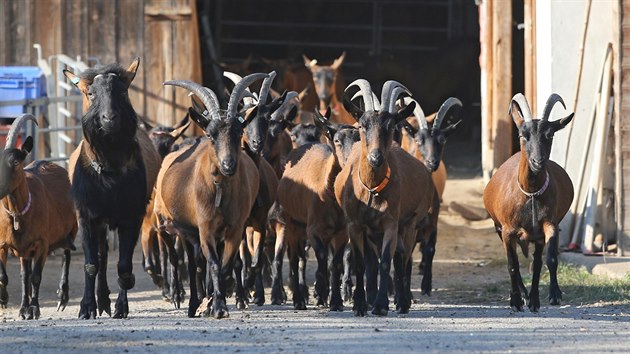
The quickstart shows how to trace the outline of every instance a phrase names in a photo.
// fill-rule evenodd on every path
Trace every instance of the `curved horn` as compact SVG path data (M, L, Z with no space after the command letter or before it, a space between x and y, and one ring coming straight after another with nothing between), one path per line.
M243 78L239 75L235 73L227 71L224 71L224 77L228 78L229 80L233 82L234 86L236 86ZM243 98L245 106L251 107L252 106L256 104L254 100L252 95L247 95L247 93L251 93L251 92L248 87L247 89L246 87L244 94L245 92L244 98Z
M395 113L396 111L396 103L398 99L399 96L404 93L410 96L412 94L403 86L397 86L391 91L389 106L385 107L389 113Z
M541 119L542 120L548 120L550 115L553 108L556 103L560 102L566 110L566 106L563 100L560 95L554 93L549 96L549 97L545 105Z
M433 123L433 130L435 131L440 129L443 120L447 115L452 108L456 106L461 107L463 106L462 102L458 99L453 97L449 97L440 107L436 115L436 117Z
M374 110L376 111L380 111L381 107L381 105L378 99L378 98L374 92L372 92L372 98L374 106ZM359 91L350 99L353 100L359 97L362 97L362 91Z
M390 108L390 103L392 99L392 95L393 91L396 87L400 87L410 96L412 95L405 86L398 82L394 80L389 80L384 83L381 94L381 106L386 109Z
M427 122L425 114L417 101L411 97L405 97L404 96L403 101L405 105L409 105L411 103L415 101L416 105L413 112L416 119L421 130L422 129L428 130L428 122Z
M215 93L211 90L200 85L194 82L187 80L171 80L163 82L163 85L169 85L181 87L186 89L194 93L203 103L208 111L209 112L205 114L201 113L205 116L209 114L211 119L220 119L219 107L218 100Z
M272 70L268 75L263 81L259 94L258 106L259 105L260 106L265 104L267 100L268 95L270 91L271 86L276 76L276 72Z
M6 142L5 149L16 148L18 134L21 129L28 121L32 121L36 125L38 125L36 118L30 114L22 114L14 120L12 124L8 133Z
M517 94L513 96L511 103L516 103L519 107L523 116L524 121L529 122L527 121L532 121L532 116L530 108L528 103L525 97L522 93L517 93ZM512 106L510 103L510 111Z
M295 91L289 91L286 96L285 99L279 108L274 111L271 116L271 119L277 121L281 119L289 110L295 106L299 106L299 99L298 101L299 94Z
M247 87L254 82L267 76L267 74L261 73L255 73L247 76L237 83L233 89L229 99L227 113L228 118L234 118L237 114L237 110L238 104L241 100Z
M344 91L348 91L349 88L353 86L357 85L362 93L364 103L364 107L365 111L374 111L375 107L374 102L372 98L373 92L371 88L370 84L367 80L363 79L358 79L349 84Z

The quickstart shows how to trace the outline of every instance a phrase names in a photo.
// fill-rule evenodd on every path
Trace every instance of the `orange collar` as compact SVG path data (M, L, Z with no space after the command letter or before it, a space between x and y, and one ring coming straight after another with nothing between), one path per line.
M359 180L363 186L367 189L370 194L378 195L382 190L384 190L389 183L391 175L391 170L389 166L387 168L386 174L382 181L375 187L373 188L369 188L362 180L360 174L360 168L359 171Z

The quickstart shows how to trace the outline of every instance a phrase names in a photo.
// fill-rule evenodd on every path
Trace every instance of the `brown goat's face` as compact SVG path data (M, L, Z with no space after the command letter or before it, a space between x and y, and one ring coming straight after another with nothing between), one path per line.
M206 135L213 147L210 152L218 163L220 173L225 176L231 176L236 173L240 150L241 141L243 133L243 124L236 118L229 119L226 118L222 119L211 119L208 124L205 130Z
M567 121L560 120L552 122L544 120L534 120L527 122L523 122L519 129L519 134L521 150L525 150L527 157L529 168L535 173L542 171L549 159L553 139L555 132L565 127L571 119L570 117Z
M4 198L15 190L23 181L24 171L23 173L24 163L33 146L33 139L29 136L22 145L21 149L11 148L3 150L0 154L0 199Z
M329 66L318 66L316 60L312 60L305 56L303 56L306 67L311 71L315 89L320 101L324 107L329 107L332 97L335 92L334 86L340 65L343 63L345 56L345 51L339 58L335 59L333 63Z
M370 165L375 168L381 166L385 160L386 151L390 148L393 138L394 129L397 123L397 115L386 112L380 112L370 111L363 114L359 121L360 138L363 144L363 147L367 153L367 160Z
M360 135L359 130L355 127L344 125L343 124L336 132L333 137L333 143L335 147L335 152L338 160L341 166L343 167L352 150L353 145L360 140Z

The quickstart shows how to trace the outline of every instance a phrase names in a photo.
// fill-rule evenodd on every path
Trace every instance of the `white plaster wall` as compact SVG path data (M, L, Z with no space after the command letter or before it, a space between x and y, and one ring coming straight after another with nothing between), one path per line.
M552 121L565 116L573 110L577 76L578 76L579 52L586 8L586 0L545 0L536 2L537 90L538 114L542 113L544 104L551 93L557 93L562 96L567 106L567 110L563 110L560 104L556 106L551 115ZM556 133L552 148L551 159L564 166L576 186L582 159L582 149L588 139L587 130L591 116L591 112L604 59L607 43L613 41L613 11L618 5L618 0L593 0L584 52L584 61L578 103L572 123L573 127L569 144L568 141L568 128ZM569 222L572 216L567 216L561 225L561 229L567 230L561 234L561 244L569 243ZM583 188L587 184L590 171L587 167ZM587 166L591 165L589 157ZM567 149L568 153L565 161Z

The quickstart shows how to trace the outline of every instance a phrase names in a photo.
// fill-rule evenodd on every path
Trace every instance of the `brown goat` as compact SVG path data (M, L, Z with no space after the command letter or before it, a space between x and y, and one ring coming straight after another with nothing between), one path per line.
M503 242L508 260L508 269L511 281L510 304L514 311L523 311L523 295L531 312L536 312L540 309L539 291L538 287L542 263L543 248L547 245L547 265L550 274L549 301L550 305L559 305L562 295L557 280L559 230L558 225L570 207L573 197L573 188L571 180L563 168L549 159L554 132L564 128L572 119L573 113L566 117L552 122L548 120L554 104L559 102L564 106L562 98L556 94L552 94L547 101L541 119L533 119L525 97L521 94L516 94L512 100L509 111L519 131L521 151L515 154L499 167L485 188L483 198L485 206L495 224L496 230ZM517 247L521 247L523 254L528 257L528 243L534 243L532 286L529 295L520 276Z
M315 92L319 99L319 110L322 114L330 107L332 111L331 121L338 123L352 125L355 121L350 113L346 110L337 97L337 84L343 81L339 73L339 69L345 58L345 52L343 52L340 57L336 58L332 64L328 66L317 65L317 60L310 59L305 54L303 57L305 66L311 71Z
M158 178L154 209L160 223L160 232L179 235L185 239L188 256L188 266L190 281L190 297L188 315L193 317L200 302L197 287L202 287L203 281L193 281L197 273L197 263L201 261L197 250L201 250L211 278L206 291L207 301L212 303L203 314L219 318L228 317L225 297L229 290L235 257L242 239L245 224L258 193L259 185L258 170L252 160L241 150L241 140L244 128L249 122L238 113L237 107L243 96L246 87L267 74L252 74L240 81L232 92L225 115L221 114L216 95L210 90L190 81L167 81L164 85L173 85L189 89L202 101L205 108L203 114L189 108L191 118L204 130L207 138L198 140L193 144L167 156L164 160ZM219 243L224 245L220 254Z
M36 161L24 168L24 162L33 147L33 138L27 137L20 149L16 147L17 137L21 128L30 120L36 123L36 118L27 113L16 118L9 132L5 148L0 155L0 210L0 257L0 307L6 308L8 300L7 286L8 278L6 271L7 253L8 249L21 259L22 297L19 315L22 319L38 319L40 315L39 292L43 268L49 253L58 248L63 248L62 273L58 293L59 300L57 309L65 309L68 302L68 275L70 259L70 250L75 250L74 241L78 228L70 193L70 183L66 169L50 162Z
M284 242L287 246L291 271L291 283L293 291L293 304L296 309L306 309L306 297L303 269L297 269L300 258L304 259L304 247L307 240L315 252L318 263L316 277L315 294L318 306L328 306L329 287L332 291L330 302L330 311L340 311L344 308L340 292L341 285L340 278L343 269L342 262L345 246L348 240L344 215L334 197L334 180L344 163L343 146L350 146L359 139L356 127L331 125L325 131L331 141L331 145L319 143L302 145L291 152L286 168L279 184L278 195L279 218L282 222L276 223L276 252L273 265L272 303L277 304L282 302L282 285L281 270ZM333 256L330 279L328 275L328 257L329 247ZM330 114L328 110L326 121Z
M356 316L364 316L368 310L363 276L367 268L368 300L373 306L373 314L386 315L388 311L388 281L392 258L395 266L396 306L399 313L407 313L411 304L409 278L411 269L409 261L415 244L417 230L426 219L434 198L434 187L428 170L416 159L403 150L392 145L394 128L411 114L415 106L413 102L398 112L395 111L395 102L401 93L410 93L400 84L391 80L385 83L382 92L382 109L376 111L369 82L357 79L346 90L357 84L362 92L365 110L358 109L344 94L344 106L359 121L361 139L360 143L355 144L347 163L337 177L335 183L336 199L344 212L348 223L348 231L355 259L356 289L353 295L354 302L353 309ZM376 265L375 250L380 248L380 266ZM380 286L376 287L377 268L380 274Z

